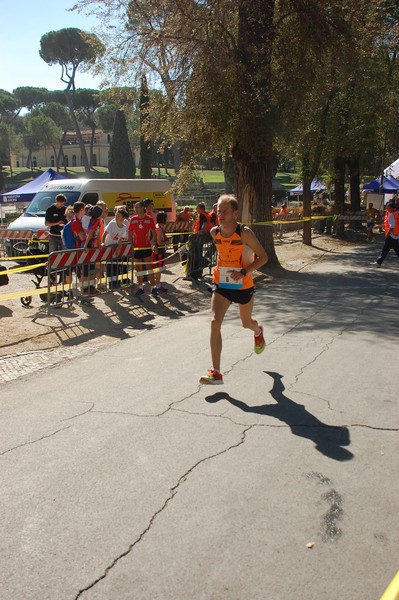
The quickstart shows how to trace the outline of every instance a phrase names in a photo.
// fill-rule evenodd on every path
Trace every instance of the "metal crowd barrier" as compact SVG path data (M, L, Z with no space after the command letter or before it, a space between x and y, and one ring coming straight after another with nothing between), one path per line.
M68 250L54 252L49 255L48 262L47 309L48 314L51 308L70 304L75 301L83 303L90 303L96 295L113 290L130 287L133 282L134 271L133 254L133 244L127 242L117 246L105 246L100 248Z
M187 278L197 280L202 277L203 277L204 271L208 270L208 273L211 274L213 268L216 264L217 255L214 242L209 232L205 233L198 233L189 235L189 239L180 251L182 260L185 264L184 273Z

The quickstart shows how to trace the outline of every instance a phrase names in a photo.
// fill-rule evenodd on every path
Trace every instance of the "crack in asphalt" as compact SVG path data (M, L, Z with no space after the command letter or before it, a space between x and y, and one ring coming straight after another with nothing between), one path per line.
M160 413L150 414L141 414L128 411L118 411L94 410L94 404L87 410L81 413L65 419L64 420L74 419L85 415L89 413L96 414L127 416L146 419L157 418L166 414L170 411L173 411L194 416L202 416L208 418L214 418L227 420L233 424L241 427L245 427L249 424L238 421L231 417L223 414L211 414L199 411L191 411L186 409L173 407L173 404L180 403L184 400L175 401L164 411ZM283 428L302 427L308 429L322 429L363 428L379 431L398 432L399 428L376 426L358 423L350 424L343 423L334 425L328 424L311 425L301 422L290 424L256 423L252 423L250 427L277 428Z
M173 402L166 410L158 414L139 414L126 411L106 411L94 410L94 403L86 410L70 417L65 418L60 422L76 419L89 414L100 414L124 416L131 416L137 418L156 418L164 415L170 411L180 412L185 414L210 418L224 419L235 425L249 429L254 428L258 428L285 429L294 427L302 427L306 429L326 429L330 430L335 429L350 428L368 429L376 431L395 432L399 432L399 428L376 426L358 423L349 424L331 425L326 424L317 426L299 423L291 424L253 423L247 427L247 423L243 423L223 414L212 414L201 412L195 412L180 408L174 408L172 404L181 403L185 399ZM61 428L51 433L10 448L0 453L1 456L23 447L40 442L72 427L70 424L69 426Z
M175 485L170 490L170 494L159 509L152 515L146 527L137 538L136 540L129 545L127 549L115 558L105 569L102 575L98 577L84 588L80 589L74 600L78 600L85 592L91 589L107 577L110 572L122 558L126 557L142 540L149 532L154 524L158 516L165 510L176 495L181 485L185 483L190 474L198 467L202 464L208 461L218 457L240 446L245 443L248 431L252 429L253 425L246 427L241 433L241 439L235 444L233 444L218 452L205 457L199 460L182 475L180 477Z
M2 452L0 452L0 456L2 456L8 453L23 447L26 446L34 444L49 438L52 437L58 433L66 430L72 427L71 425L66 427L58 429L50 434L41 436L41 437L18 445L8 449Z
M307 363L302 366L299 371L295 376L294 382L289 385L287 389L293 392L293 386L297 384L301 376L308 367L316 362L324 353L328 351L338 338L342 336L349 328L349 327L353 327L358 319L354 318L353 320L344 327L337 333L331 336L330 341L325 343L317 354ZM328 408L332 411L331 406L329 401L324 399L327 404Z
M92 403L90 407L86 410L80 413L78 413L76 414L61 420L61 422L66 421L72 420L78 418L91 412L93 412L93 411L95 404L96 403Z

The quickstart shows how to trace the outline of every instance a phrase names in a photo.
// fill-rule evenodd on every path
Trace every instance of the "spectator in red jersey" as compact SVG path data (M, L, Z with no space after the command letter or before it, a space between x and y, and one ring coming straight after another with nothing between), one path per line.
M130 220L128 230L129 242L132 242L134 246L134 257L137 261L135 265L138 272L143 271L143 265L147 270L152 268L152 252L157 253L158 248L156 243L155 230L156 229L155 222L152 216L146 213L146 209L142 201L135 203L135 214ZM155 297L159 296L153 272L148 274L151 286L151 292ZM136 296L140 296L144 294L143 277L138 275L138 283L139 287L135 294Z

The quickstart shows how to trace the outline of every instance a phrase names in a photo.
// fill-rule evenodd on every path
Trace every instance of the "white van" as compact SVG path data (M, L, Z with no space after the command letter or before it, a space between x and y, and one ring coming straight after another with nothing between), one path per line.
M71 205L78 201L94 205L100 200L105 201L111 213L116 205L124 205L132 214L135 202L148 198L153 200L155 210L162 210L166 212L168 221L175 222L176 218L176 206L169 181L164 179L61 179L47 182L35 196L22 215L8 225L8 230L30 230L34 232L47 229L45 225L45 215L47 208L55 202L56 194L63 193L67 198L66 206Z

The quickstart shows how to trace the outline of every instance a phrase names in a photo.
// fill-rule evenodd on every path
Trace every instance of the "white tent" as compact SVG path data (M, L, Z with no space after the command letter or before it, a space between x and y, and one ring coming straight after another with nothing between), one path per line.
M396 178L399 176L399 159L397 159L383 171L385 176L390 176Z

